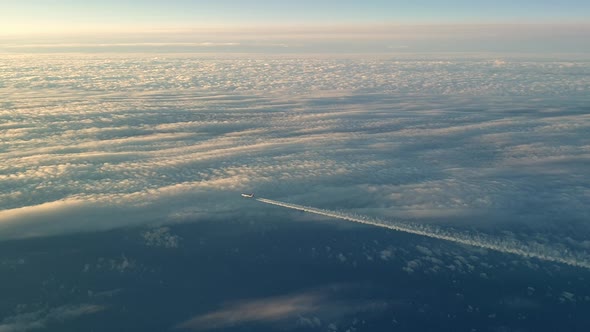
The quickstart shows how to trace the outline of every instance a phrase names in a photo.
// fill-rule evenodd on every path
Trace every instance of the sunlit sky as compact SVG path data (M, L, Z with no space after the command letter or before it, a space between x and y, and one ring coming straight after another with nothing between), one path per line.
M466 40L494 36L510 39L514 45L516 36L523 40L539 39L546 36L560 43L566 42L575 47L569 51L585 51L582 46L590 28L590 2L581 0L498 0L494 1L450 0L446 1L430 0L401 1L389 0L301 0L295 1L239 0L193 1L187 0L104 0L98 1L50 0L24 0L20 1L5 1L0 7L0 48L43 44L78 45L81 41L101 44L124 43L128 46L135 43L202 43L235 44L245 41L273 41L274 45L287 45L286 41L296 39L300 42L310 39L317 40L328 34L332 40L336 34L340 40L355 35L357 39L387 40L380 48L408 48L412 42L433 38L437 42L450 37ZM92 36L91 40L71 37ZM479 40L489 46L489 41ZM554 47L562 48L561 44Z

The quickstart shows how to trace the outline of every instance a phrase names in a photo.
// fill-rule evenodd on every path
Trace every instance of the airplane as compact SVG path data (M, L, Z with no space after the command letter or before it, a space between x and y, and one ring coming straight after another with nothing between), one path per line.
M254 194L252 193L248 194L242 193L241 196L245 198L253 198L254 196Z

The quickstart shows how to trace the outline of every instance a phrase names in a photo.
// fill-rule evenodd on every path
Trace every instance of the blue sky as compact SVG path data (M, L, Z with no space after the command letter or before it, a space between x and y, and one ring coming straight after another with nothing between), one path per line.
M506 22L558 22L565 23L569 21L582 22L590 17L590 2L578 0L536 0L509 1L511 0L479 1L453 0L449 1L427 0L405 1L370 0L359 1L341 0L301 0L297 1L235 0L199 1L179 0L157 1L122 0L82 1L63 0L53 1L29 0L31 1L14 1L2 5L2 21L6 23L17 23L34 24L38 22L61 24L73 23L136 24L150 23L159 25L178 24L213 23L221 24L234 23L260 24L281 22L300 23L373 23L377 22L426 23L471 23L484 21L489 23Z

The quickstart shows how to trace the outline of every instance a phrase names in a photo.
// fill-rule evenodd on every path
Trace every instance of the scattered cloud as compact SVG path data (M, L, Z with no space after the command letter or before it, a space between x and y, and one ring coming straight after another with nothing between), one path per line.
M140 233L144 239L147 246L156 247L173 248L177 248L181 239L178 235L171 234L169 227L162 227L150 230Z
M138 268L138 265L135 260L127 258L123 253L121 256L116 258L107 258L101 257L97 259L96 263L91 264L89 263L85 264L81 271L85 273L100 271L112 271L122 273L128 272Z

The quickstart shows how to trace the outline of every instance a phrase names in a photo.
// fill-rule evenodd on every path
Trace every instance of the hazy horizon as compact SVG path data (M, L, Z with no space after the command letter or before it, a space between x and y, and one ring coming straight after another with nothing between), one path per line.
M590 7L586 2L570 0L557 3L553 1L496 1L492 3L461 1L440 2L431 0L425 0L409 3L401 1L310 1L286 2L257 0L243 1L89 1L79 2L62 0L49 3L36 0L4 4L0 22L0 52L7 53L99 52L156 53L193 52L281 54L286 53L304 54L309 53L341 54L346 53L380 54L414 52L487 52L560 54L589 52L590 26L588 15Z

